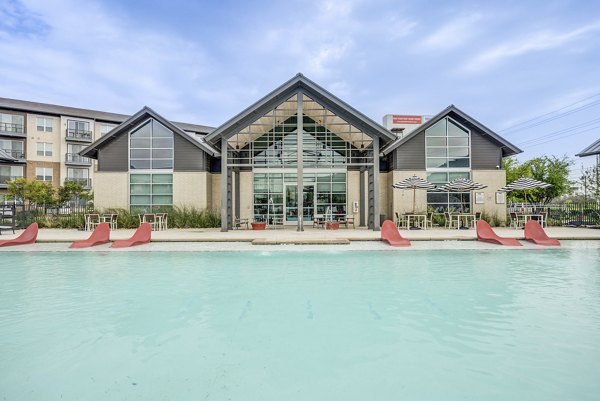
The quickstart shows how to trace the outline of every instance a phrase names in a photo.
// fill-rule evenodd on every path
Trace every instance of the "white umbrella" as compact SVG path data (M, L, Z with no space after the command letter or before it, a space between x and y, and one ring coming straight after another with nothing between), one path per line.
M523 190L524 192L525 201L527 201L526 191L530 189L539 188L546 188L552 186L552 185L544 182L529 178L522 177L503 187L499 189L499 192L510 192L516 190Z
M431 189L435 188L435 185L415 175L411 176L413 177L406 178L392 185L393 188L400 189L413 189L413 213L415 212L416 200L416 189Z
M461 194L461 213L463 208L462 193L482 189L487 187L487 185L481 184L468 179L463 178L459 178L452 181L437 188L436 190L444 192L455 192Z

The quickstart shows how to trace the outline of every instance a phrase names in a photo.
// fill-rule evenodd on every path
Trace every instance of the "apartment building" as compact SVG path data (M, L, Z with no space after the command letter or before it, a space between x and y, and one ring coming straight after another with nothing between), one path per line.
M95 165L95 161L87 157L80 156L79 152L129 118L128 115L13 99L0 98L0 152L0 202L4 200L6 194L7 182L19 177L33 178L50 183L55 187L62 186L66 180L80 182L86 189L93 189ZM212 128L193 124L174 123L191 135L205 135Z

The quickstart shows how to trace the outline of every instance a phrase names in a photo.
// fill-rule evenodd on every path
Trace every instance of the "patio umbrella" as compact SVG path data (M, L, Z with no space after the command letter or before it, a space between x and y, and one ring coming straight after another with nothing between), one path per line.
M488 186L473 181L469 179L459 178L441 186L436 189L438 191L447 192L451 192L460 193L461 199L461 213L463 210L463 202L462 195L464 192L468 192L485 188Z
M415 175L411 176L413 177L406 178L392 185L393 188L400 189L413 189L413 215L415 211L416 199L416 189L422 189L426 190L435 188L435 185Z
M527 202L526 191L530 189L539 188L546 188L552 186L552 185L544 182L529 178L522 177L503 187L499 189L499 192L510 192L516 190L523 190L524 192L525 202Z

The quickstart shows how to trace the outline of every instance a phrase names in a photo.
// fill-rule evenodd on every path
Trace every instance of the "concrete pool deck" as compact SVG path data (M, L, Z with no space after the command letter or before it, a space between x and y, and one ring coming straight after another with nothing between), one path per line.
M292 227L281 229L269 229L260 231L246 230L233 230L226 232L221 232L219 228L211 229L172 229L152 232L152 242L200 242L204 243L215 242L251 243L257 245L297 244L302 245L341 245L353 242L380 241L380 232L369 230L365 228L330 230L307 227L304 232L298 232ZM400 230L401 235L412 241L476 241L476 229L463 230L435 228L424 230ZM71 229L39 229L37 243L66 243L87 238L91 232ZM557 227L549 227L545 229L549 236L561 240L600 240L600 230L587 228ZM523 239L524 231L510 228L494 228L498 235L512 238ZM118 229L111 232L111 240L128 239L136 230L130 229ZM19 230L14 234L5 232L1 235L0 239L9 239L17 237L23 230Z

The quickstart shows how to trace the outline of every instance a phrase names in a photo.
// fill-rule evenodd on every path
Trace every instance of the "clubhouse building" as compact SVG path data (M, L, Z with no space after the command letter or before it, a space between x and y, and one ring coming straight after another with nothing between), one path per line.
M456 107L451 105L423 123L410 120L405 130L385 128L304 76L298 74L217 128L191 131L164 118L147 106L122 122L77 153L84 158L96 159L94 173L94 204L97 209L118 208L147 211L170 206L189 206L220 210L222 231L231 229L235 218L266 221L303 230L304 224L311 224L315 215L331 215L333 219L353 216L355 224L377 230L383 218L393 218L394 214L411 211L413 207L413 191L393 189L391 184L415 175L440 185L457 178L468 178L488 186L475 194L463 194L416 191L417 210L438 212L461 209L505 218L506 206L496 191L507 183L501 158L521 153L519 149Z

